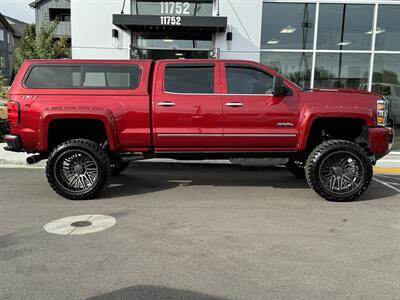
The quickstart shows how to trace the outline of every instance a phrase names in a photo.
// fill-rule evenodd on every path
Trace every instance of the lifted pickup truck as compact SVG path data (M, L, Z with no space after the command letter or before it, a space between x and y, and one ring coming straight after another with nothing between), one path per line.
M29 164L48 158L46 171L49 184L59 194L70 199L92 199L105 185L109 175L121 172L129 163L129 159L161 157L180 159L288 158L287 168L295 174L305 177L312 188L325 199L335 201L348 201L359 197L368 187L371 181L374 163L390 151L394 138L388 115L388 103L383 96L359 90L316 90L306 91L262 64L248 61L224 60L168 60L155 62L147 60L102 61L98 60L32 60L24 63L10 90L8 108L8 120L11 126L11 135L6 136L7 150L38 153L27 160Z

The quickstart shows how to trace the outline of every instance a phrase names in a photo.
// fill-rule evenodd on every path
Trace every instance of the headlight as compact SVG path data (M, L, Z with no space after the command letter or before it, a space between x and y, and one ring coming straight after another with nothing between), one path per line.
M389 104L387 100L385 99L381 99L377 100L377 125L380 126L386 126L387 124L388 118Z

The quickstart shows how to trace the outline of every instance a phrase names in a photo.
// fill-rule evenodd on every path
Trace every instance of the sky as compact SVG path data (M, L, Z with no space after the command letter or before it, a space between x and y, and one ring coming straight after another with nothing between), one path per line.
M3 14L17 19L28 23L34 23L35 19L34 11L33 9L29 7L29 3L33 2L35 0L0 0L0 12Z

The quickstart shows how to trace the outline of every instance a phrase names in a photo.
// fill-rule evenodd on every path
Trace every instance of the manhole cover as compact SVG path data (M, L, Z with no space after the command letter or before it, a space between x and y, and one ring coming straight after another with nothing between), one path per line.
M44 230L50 233L62 235L76 235L92 233L102 231L112 227L116 224L116 220L114 217L105 215L82 215L78 216L74 216L58 219L50 222L43 226Z

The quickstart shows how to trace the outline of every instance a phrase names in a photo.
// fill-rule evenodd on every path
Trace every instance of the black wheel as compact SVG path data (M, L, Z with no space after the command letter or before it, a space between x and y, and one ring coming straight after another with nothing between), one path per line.
M53 150L48 159L46 169L46 173L48 181L53 190L63 197L74 200L81 200L94 198L105 185L110 173L110 161L106 151L100 148L99 144L89 140L83 139L76 139L62 143Z
M115 176L118 175L124 171L125 169L129 167L130 163L131 162L125 162L119 157L115 157L111 159L111 176Z
M292 159L290 159L288 163L285 165L287 170L297 177L301 178L305 178L305 166L304 162L298 160Z
M367 189L371 182L373 173L373 169L371 161L366 151L356 144L348 141L340 140L331 140L323 143L316 147L307 160L305 168L305 172L308 183L320 196L330 201L350 201L355 199L362 195Z

